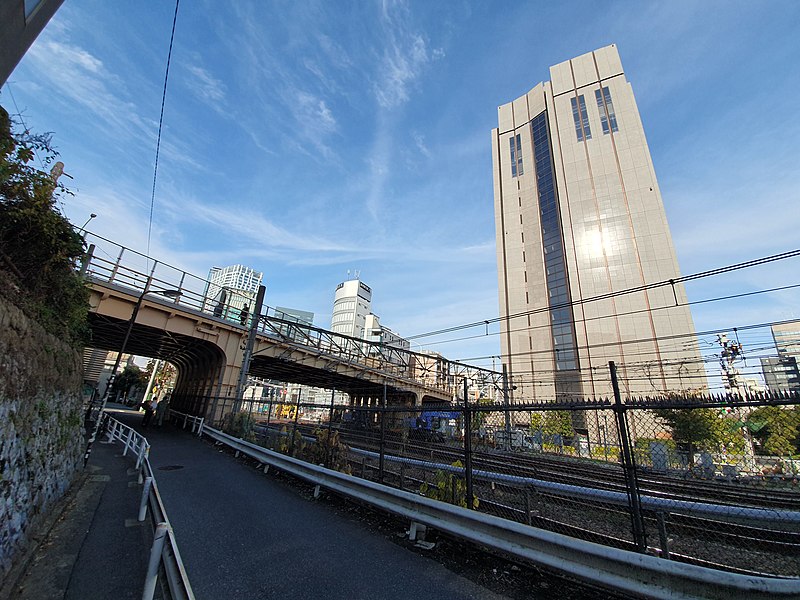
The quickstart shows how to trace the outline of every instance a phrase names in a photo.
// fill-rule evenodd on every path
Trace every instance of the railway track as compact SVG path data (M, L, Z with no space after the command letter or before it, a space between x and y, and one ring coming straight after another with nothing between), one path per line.
M800 526L790 530L785 526L762 527L737 518L717 519L670 511L659 514L645 510L643 516L652 552L685 562L750 574L793 575L800 571ZM619 548L635 550L630 534L630 515L626 507L584 498L576 498L477 476L473 481L474 491L480 502L479 510L567 535ZM626 489L621 466L600 464L567 457L479 451L472 454L473 469L624 493ZM685 480L664 474L641 472L639 478L640 494L662 498L739 507L797 509L800 505L800 493L780 490L754 490L724 481ZM444 444L409 442L404 444L390 438L383 441L385 454L445 464L464 460L463 450ZM416 492L424 480L430 481L430 471L418 466L398 466L387 463L384 469L384 482ZM373 436L340 430L341 439L352 448L378 452L381 444ZM358 469L362 476L374 478L379 470L375 463L362 459ZM296 428L305 436L314 436L315 427L299 423ZM273 425L273 431L288 424Z

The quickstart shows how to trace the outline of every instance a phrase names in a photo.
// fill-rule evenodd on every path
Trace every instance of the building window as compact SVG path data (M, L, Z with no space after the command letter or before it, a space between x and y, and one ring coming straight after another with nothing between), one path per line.
M26 20L30 19L33 14L39 6L41 4L41 0L24 0L25 16Z
M573 115L576 131L578 141L582 141L591 139L591 134L585 102L584 95L579 95L576 100L576 97L571 98L571 102Z
M520 134L518 134L509 138L510 144L511 161L512 173L512 177L516 177L519 175L523 175L523 160L522 155Z
M608 135L609 131L617 132L618 130L613 104L611 98L609 87L602 87L602 95L600 90L595 90L595 94L602 125L603 133Z
M547 126L547 113L543 112L530 123L533 143L533 154L545 264L545 278L549 300L551 324L555 354L555 366L557 371L566 371L578 369L577 345L572 311L569 305L569 295L567 287L567 268L564 254L560 220L558 214L558 200L555 186L550 146L549 132ZM582 130L580 121L576 119L576 130L581 141ZM577 108L580 105L573 100L574 114L578 115ZM560 384L557 380L556 387L558 392Z

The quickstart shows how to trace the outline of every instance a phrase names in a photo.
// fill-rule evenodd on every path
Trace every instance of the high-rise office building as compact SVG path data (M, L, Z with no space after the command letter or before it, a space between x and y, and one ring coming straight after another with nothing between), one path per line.
M608 361L616 361L622 393L647 394L705 388L705 378L683 285L669 282L680 276L656 176L632 89L626 78L616 47L612 45L550 67L551 80L535 86L530 92L498 108L498 128L492 131L493 162L502 355L512 381L512 399L516 402L546 401L561 396L605 396L611 393ZM664 285L641 289L663 281Z
M771 357L761 358L761 362L766 385L771 391L796 392L800 391L800 321L791 321L770 326L778 355L777 357Z
M331 326L331 331L356 338L363 338L365 334L366 317L370 314L371 300L371 289L358 279L352 279L339 284L335 292Z
M389 362L404 363L409 360L406 351L410 349L410 342L381 323L379 317L371 312L371 288L358 279L352 279L339 284L335 293L331 327L331 331L383 345L380 350L373 345L365 348L369 352L382 355Z
M212 267L209 272L205 293L204 310L214 310L215 315L227 318L237 319L241 311L246 305L249 311L253 310L258 289L262 281L263 273L242 265L233 265L225 267Z

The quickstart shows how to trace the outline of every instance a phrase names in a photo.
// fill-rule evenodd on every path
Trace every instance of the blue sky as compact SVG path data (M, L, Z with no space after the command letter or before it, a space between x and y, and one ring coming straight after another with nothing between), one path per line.
M314 311L317 326L329 327L334 287L356 269L373 291L373 309L383 323L405 336L498 316L490 136L498 107L549 78L548 66L615 42L639 104L683 274L688 274L799 247L800 123L796 102L800 89L800 2L458 2L388 1L216 2L197 0L180 5L165 109L150 254L201 276L212 266L242 263L264 271L267 304ZM64 199L64 212L78 226L96 212L90 230L139 251L146 251L156 134L174 3L67 0L3 87L0 102L13 113L12 93L29 129L52 132L76 196ZM693 308L697 331L799 317L797 291ZM686 288L692 300L797 282L798 261L703 280ZM499 339L479 329L457 335L478 338L429 346L454 359L499 354ZM769 341L764 330L753 334L753 344Z

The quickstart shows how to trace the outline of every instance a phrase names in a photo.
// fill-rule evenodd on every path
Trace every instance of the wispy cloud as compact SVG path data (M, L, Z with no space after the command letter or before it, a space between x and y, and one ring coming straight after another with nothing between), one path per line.
M411 134L414 144L421 154L427 158L430 158L432 155L429 149L426 144L425 140L425 136L418 132L415 131Z
M49 88L53 101L81 106L96 117L95 123L106 132L110 132L118 139L137 138L142 141L152 139L154 130L152 122L144 119L139 115L135 103L126 99L125 83L107 68L101 60L79 46L55 39L46 30L40 39L31 48L26 58Z
M425 36L414 29L410 23L410 13L407 3L402 1L387 0L382 3L381 20L385 36L385 45L379 67L379 75L374 86L374 92L379 105L386 109L394 108L409 100L410 90L428 63L443 56L444 52L440 49L429 49Z
M204 101L215 107L225 99L226 92L224 83L220 80L214 77L205 69L198 65L188 65L187 70L191 76L188 81L191 89Z

